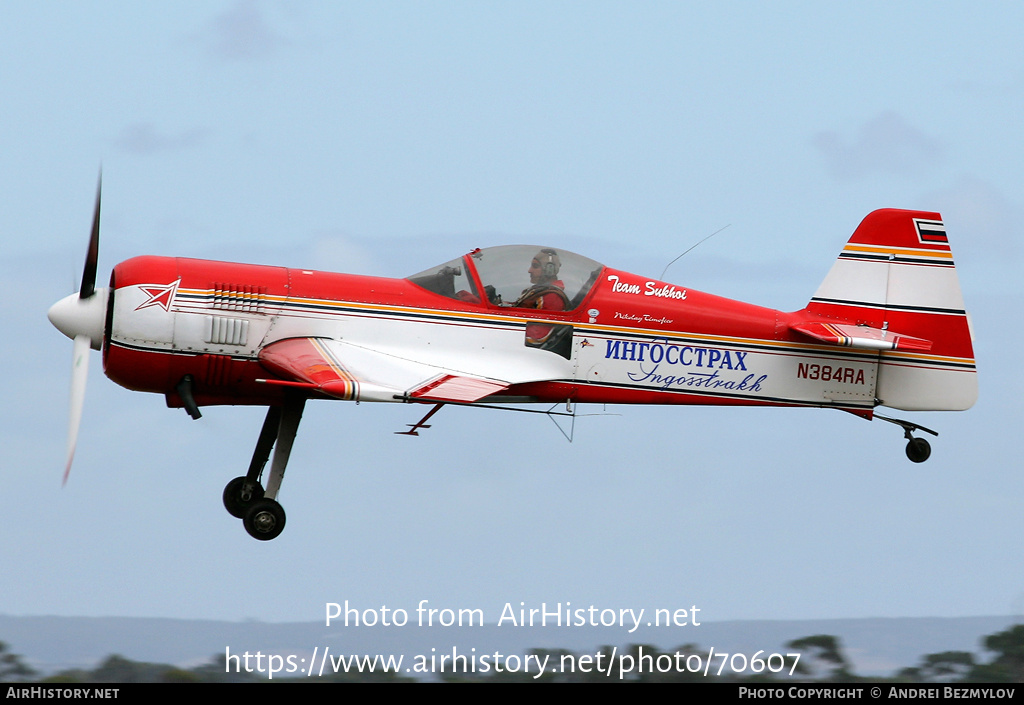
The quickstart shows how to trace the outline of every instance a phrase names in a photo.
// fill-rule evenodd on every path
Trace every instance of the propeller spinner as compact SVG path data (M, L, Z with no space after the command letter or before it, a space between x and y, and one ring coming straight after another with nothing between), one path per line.
M98 186L91 233L80 291L56 302L49 310L48 318L58 330L74 341L73 353L67 457L63 480L66 484L73 458L82 414L88 369L89 348L98 349L102 347L109 289L95 287L98 256L101 189L101 178Z

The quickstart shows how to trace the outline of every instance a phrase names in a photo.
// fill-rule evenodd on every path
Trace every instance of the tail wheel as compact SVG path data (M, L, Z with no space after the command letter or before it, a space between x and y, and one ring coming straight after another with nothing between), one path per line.
M906 449L907 456L912 462L919 463L926 461L930 456L931 450L929 442L923 438L912 437L908 442Z
M906 455L913 463L922 463L930 457L931 450L930 445L925 439L913 436L913 432L922 431L938 437L938 432L920 425L907 421L884 416L876 413L873 417L897 425L904 429L904 436L907 440Z

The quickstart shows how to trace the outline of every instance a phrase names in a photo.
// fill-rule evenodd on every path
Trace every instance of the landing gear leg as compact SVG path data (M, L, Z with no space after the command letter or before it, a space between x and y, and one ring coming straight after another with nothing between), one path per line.
M269 499L274 500L278 494L304 408L305 397L290 394L285 401L278 429L277 438L270 474L266 487L265 496Z
M225 488L223 495L223 501L228 513L237 518L244 518L252 502L264 498L264 488L259 482L277 437L282 411L280 407L269 407L248 471L246 476L233 479Z
M938 437L938 432L916 424L902 420L896 419L875 414L874 418L880 419L897 425L903 428L905 436L908 442L906 448L906 455L912 462L921 463L927 460L930 456L931 450L929 442L923 438L913 436L913 432L918 430L923 431Z
M304 408L305 397L290 394L286 399L281 414L276 437L276 443L269 477L263 499L254 502L242 520L246 531L254 538L265 541L274 539L282 532L285 525L285 512L276 500Z
M226 509L231 515L242 519L246 531L257 540L271 540L280 534L285 524L285 512L276 500L301 418L306 398L299 395L287 395L283 406L269 408L246 476L235 478L225 487L223 499ZM261 483L262 475L273 448L274 454L266 490Z

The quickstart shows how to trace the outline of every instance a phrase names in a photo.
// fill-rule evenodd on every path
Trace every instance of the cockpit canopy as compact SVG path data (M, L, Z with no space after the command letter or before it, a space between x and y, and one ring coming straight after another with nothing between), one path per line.
M569 303L564 310L571 310L578 307L597 280L603 265L593 260L565 250L527 245L514 245L477 249L467 255L408 277L409 281L432 292L451 298L468 302L486 302L498 306L512 306L523 293L539 282L531 280L531 268L540 264L543 279L564 291Z

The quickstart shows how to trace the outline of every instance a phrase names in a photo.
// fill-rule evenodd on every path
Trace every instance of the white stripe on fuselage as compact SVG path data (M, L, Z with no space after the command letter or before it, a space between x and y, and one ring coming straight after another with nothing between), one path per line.
M525 326L537 319L494 313L477 313L309 299L291 300L268 298L262 315L217 311L206 291L180 290L173 309L175 317L173 351L188 354L221 354L253 360L261 347L290 337L326 337L463 374L504 380L513 383L556 380L594 385L716 397L734 402L741 400L864 408L873 406L879 355L829 346L782 341L707 335L563 322L574 326L573 360L567 360L553 353L524 346ZM203 342L201 320L211 315L245 319L266 333L243 348ZM954 363L973 368L973 362L924 355L900 357L917 365L947 368ZM141 340L124 340L139 349ZM168 347L144 345L166 352Z

